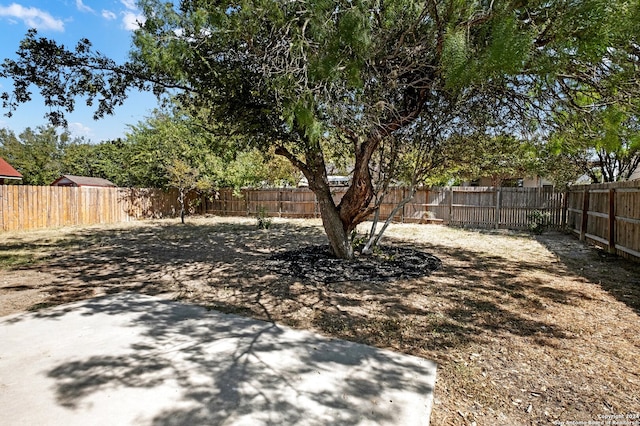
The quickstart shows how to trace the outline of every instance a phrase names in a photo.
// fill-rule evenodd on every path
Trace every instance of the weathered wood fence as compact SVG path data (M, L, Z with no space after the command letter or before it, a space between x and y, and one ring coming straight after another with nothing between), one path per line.
M549 227L571 229L583 239L589 240L619 254L640 258L640 181L608 184L577 186L564 193L538 188L455 187L420 189L393 220L401 222L437 221L447 225L478 228L526 229L532 221L531 214L535 211L546 214ZM0 186L0 228L5 231L132 221L140 219L178 216L179 211L177 192L152 189L40 187L18 185ZM192 213L226 216L253 216L262 211L270 216L293 218L319 217L319 210L314 194L307 188L283 188L279 189L246 189L237 194L230 190L221 190L215 198L192 196L190 200ZM392 188L381 207L381 219L386 219L395 205L408 195L406 188ZM335 188L334 197L337 202L344 194L347 188Z
M583 240L588 240L607 249L609 252L628 257L640 258L640 179L629 182L622 182L576 186L571 188L567 195L567 213L566 225Z
M428 218L442 221L445 224L470 227L519 229L527 227L531 221L529 215L536 210L548 213L550 226L561 226L563 218L563 206L564 194L545 189L533 188L456 187L446 188L424 188L417 191L414 197L393 219L399 222L418 222ZM295 218L300 217L319 217L319 210L314 194L308 189L293 188L281 189L246 190L239 196L234 195L232 191L220 191L218 199L203 202L204 211L215 215L238 216L255 215L261 208L271 216ZM380 208L380 218L384 220L388 217L395 206L409 194L407 188L392 188ZM333 193L335 201L339 201L346 191L346 188L336 188Z
M571 229L583 239L587 239L620 255L640 259L640 181L636 181L571 187L566 193L542 188L453 187L447 188L425 188L417 191L412 201L406 204L393 220L400 222L418 222L427 217L447 225L476 228L526 229L532 223L531 213L541 212L550 228ZM319 217L319 210L313 193L307 189L282 189L246 190L239 196L235 196L232 191L221 191L217 200L202 202L202 211L218 215L237 216L255 215L262 209L271 216L288 217ZM390 191L381 207L380 219L386 219L395 205L407 196L407 189L395 188ZM347 189L337 187L334 191L334 199L338 201Z
M65 226L123 222L147 218L174 217L179 211L176 191L164 191L156 189L96 188L82 187L78 188L68 187L13 185L2 185L0 189L0 229L7 231L12 230L24 230Z

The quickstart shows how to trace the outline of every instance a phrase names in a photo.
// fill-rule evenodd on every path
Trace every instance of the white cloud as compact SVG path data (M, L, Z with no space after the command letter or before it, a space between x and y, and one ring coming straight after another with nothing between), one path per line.
M120 0L121 4L128 10L122 12L123 18L123 27L127 30L131 30L131 31L139 29L142 24L147 20L141 13L139 9L137 8L135 0Z
M104 18L108 20L114 20L117 18L116 14L108 10L102 10L101 15Z
M137 7L135 3L135 0L121 0L121 2L127 9L132 10L137 10Z
M45 30L64 31L64 24L62 20L56 19L47 12L31 7L24 7L16 2L8 6L0 6L0 17L16 18L23 21L28 27L35 28L39 30Z
M145 24L146 19L143 14L133 12L123 12L123 27L128 30L134 30L139 29L141 24Z
M72 122L68 124L68 127L70 131L74 136L81 137L88 137L92 136L93 132L91 128L79 122Z
M76 0L76 6L79 11L84 12L95 13L95 11L91 8L85 5L82 0Z

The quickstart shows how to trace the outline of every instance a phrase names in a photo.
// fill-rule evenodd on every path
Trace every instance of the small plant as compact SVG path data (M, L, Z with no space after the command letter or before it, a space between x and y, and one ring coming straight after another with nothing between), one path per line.
M527 215L528 222L529 220L528 227L529 231L535 234L542 234L548 227L550 223L551 213L538 210L535 210Z
M260 229L269 229L272 223L272 218L268 216L268 211L263 206L259 207L256 213L257 224L257 228Z
M364 245L365 245L367 240L366 235L358 234L357 230L353 230L351 234L351 245L354 250L361 250Z

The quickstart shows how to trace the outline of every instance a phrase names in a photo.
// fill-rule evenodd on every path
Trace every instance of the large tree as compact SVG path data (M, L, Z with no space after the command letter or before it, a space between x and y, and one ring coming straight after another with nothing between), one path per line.
M126 171L130 182L129 186L146 187L160 187L175 186L170 183L175 173L167 173L168 169L177 170L193 170L198 175L199 187L215 189L225 187L237 189L247 186L273 185L285 182L292 184L297 178L292 166L283 159L276 159L268 152L262 153L257 150L241 146L235 137L221 134L214 134L215 129L209 127L197 115L187 115L179 105L156 110L153 114L135 125L131 126L127 135L125 146L128 156Z
M628 180L640 164L640 115L627 105L607 105L590 111L562 111L556 119L556 128L550 135L549 142L543 147L550 152L546 158L550 165L551 172L555 171L553 167L554 163L565 169L573 169L578 175L586 175L592 183Z
M570 104L574 92L593 84L605 91L614 86L603 82L618 80L617 87L634 89L626 83L637 58L637 1L616 0L546 1L411 0L305 1L250 0L233 2L183 0L178 4L156 0L139 1L147 21L135 34L131 61L120 66L92 51L90 42L83 39L73 51L30 32L20 46L18 60L6 60L0 75L15 79L14 93L2 95L9 108L30 99L29 85L36 83L52 111L49 116L54 122L64 120L64 112L73 109L76 95L85 94L90 104L97 101L96 117L113 111L131 87L154 90L158 95L168 90L201 116L205 111L210 123L221 123L223 131L245 136L247 143L263 149L272 148L303 172L318 200L325 230L335 255L345 258L354 256L348 235L375 210L373 159L395 138L421 128L414 123L444 111L453 111L444 124L448 129L466 125L456 105L466 105L472 114L491 112L504 123L523 118L533 108L544 112L556 99ZM335 153L351 156L352 183L338 205L333 201L327 178L327 157ZM392 169L384 177L391 179Z
M27 128L17 136L11 131L7 129L0 129L0 155L12 164L23 176L22 183L29 185L49 185L62 174L70 173L65 167L64 160L65 150L71 146L79 144L83 141L77 138L72 140L68 131L59 132L53 127L40 126L34 129Z
M456 179L470 181L481 178L490 178L492 186L504 186L507 181L527 176L540 175L538 153L533 143L525 139L520 139L508 134L486 134L480 133L462 137L458 136L451 141L447 147L450 156L455 159L457 166L454 175Z

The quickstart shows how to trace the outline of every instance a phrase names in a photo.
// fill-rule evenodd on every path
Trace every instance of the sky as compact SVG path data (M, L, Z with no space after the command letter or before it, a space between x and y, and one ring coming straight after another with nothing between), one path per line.
M72 49L82 37L89 39L97 50L119 63L126 61L131 45L131 35L137 24L143 19L133 0L21 0L10 2L0 0L0 62L7 58L15 58L20 42L30 28L37 28L39 36L49 38ZM129 130L128 125L134 125L145 119L157 105L157 100L151 93L132 93L124 104L116 109L114 116L109 116L97 121L92 118L94 109L86 106L82 98L76 99L76 110L67 116L69 130L73 137L82 137L93 143L124 137ZM0 107L0 128L8 129L18 135L28 127L33 129L40 125L49 125L44 116L47 110L42 99L37 93L37 88L33 86L33 100L29 103L21 105L11 118L5 116L6 111ZM0 92L11 91L13 86L11 80L0 79Z

